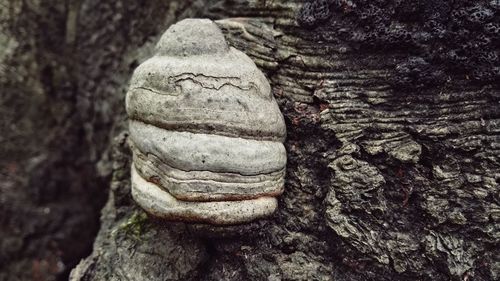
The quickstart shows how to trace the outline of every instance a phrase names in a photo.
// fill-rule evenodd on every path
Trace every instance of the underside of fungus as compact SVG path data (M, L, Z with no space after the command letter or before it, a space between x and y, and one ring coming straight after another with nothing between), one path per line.
M277 209L276 197L283 192L286 161L286 153L283 143L286 133L283 117L271 93L270 85L263 74L245 54L229 46L215 23L206 19L188 19L175 24L165 32L157 45L156 55L143 63L135 71L127 94L126 105L129 118L130 140L133 153L132 178L132 195L135 201L151 215L168 220L196 222L215 224L240 224L270 215Z

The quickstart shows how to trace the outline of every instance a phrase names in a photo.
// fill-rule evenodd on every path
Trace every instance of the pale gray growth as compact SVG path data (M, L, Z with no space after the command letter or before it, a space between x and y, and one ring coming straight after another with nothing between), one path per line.
M169 129L213 133L230 136L260 139L269 139L281 141L285 138L285 127L282 115L271 94L270 86L265 77L250 59L243 53L231 47L227 53L203 55L187 57L176 57L156 56L143 63L135 70L126 101L126 106L129 117L138 120L164 128Z
M193 202L177 200L175 197L162 190L156 185L143 179L132 166L132 196L137 203L149 213L157 217L172 220L199 222L222 225L243 223L267 216L273 213L277 207L277 201L275 197L261 197L256 199L233 201L203 202Z
M166 31L157 45L157 54L139 66L134 72L126 99L126 107L130 120L130 139L134 154L133 198L149 213L165 219L205 222L216 224L239 224L269 215L276 209L276 197L283 192L286 161L286 153L283 143L286 133L285 123L279 108L271 93L271 88L266 78L247 55L228 46L220 30L212 21L204 19L188 19L175 24Z
M151 153L162 159L165 163L175 168L186 171L190 170L235 173L245 175L253 175L266 174L282 170L286 163L286 152L282 142L266 141L229 137L212 134L200 134L188 132L169 131L147 124L131 120L130 127L131 139L138 149L144 153Z
M156 47L158 55L179 56L187 56L218 53L224 53L228 51L229 47L220 29L209 19L186 19L176 24L171 26L162 36Z
M172 167L161 160L153 154L144 154L138 149L132 145L134 153L134 164L141 176L149 181L154 182L180 200L199 201L236 200L257 198L263 196L275 196L283 193L285 169L279 171L267 174L249 175L243 175L235 173L220 173L209 171L185 171Z

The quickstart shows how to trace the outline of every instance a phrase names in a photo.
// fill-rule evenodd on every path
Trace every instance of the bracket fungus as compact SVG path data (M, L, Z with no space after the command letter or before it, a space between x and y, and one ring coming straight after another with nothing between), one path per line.
M284 119L272 94L270 86L264 75L246 54L229 46L217 25L209 19L186 19L170 27L162 36L156 47L156 54L136 68L132 77L126 99L126 107L129 118L130 142L133 151L132 178L132 196L139 205L153 216L168 220L197 222L219 225L241 224L272 214L277 207L277 196L283 192L286 161L286 152L283 144L286 133Z

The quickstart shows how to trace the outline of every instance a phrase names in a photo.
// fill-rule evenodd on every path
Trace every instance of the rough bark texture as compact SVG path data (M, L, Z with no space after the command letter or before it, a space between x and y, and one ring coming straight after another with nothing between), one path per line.
M311 1L250 1L148 2L140 7L114 0L112 4L87 0L82 2L37 7L38 14L26 14L15 19L37 19L39 23L6 41L0 65L17 65L19 77L27 77L10 87L12 98L22 89L27 93L38 93L42 97L39 104L17 102L23 105L48 110L43 113L33 110L32 116L49 116L41 119L44 126L32 126L36 143L42 136L46 158L24 158L42 162L31 173L24 191L17 191L3 180L2 193L2 237L1 265L7 280L10 273L19 273L29 259L39 259L57 233L68 231L91 232L91 228L72 223L78 215L97 209L90 204L104 186L93 182L99 180L98 172L109 160L102 158L110 139L110 127L116 133L124 124L123 100L127 82L134 67L151 53L151 47L168 25L185 17L208 17L217 20L232 45L248 54L267 75L287 123L288 164L285 191L280 198L278 211L272 218L241 226L217 227L156 221L146 216L130 199L130 154L124 132L114 141L112 170L101 175L112 173L110 196L101 216L101 226L92 254L81 262L71 273L71 280L495 280L500 277L499 237L500 99L499 88L494 79L499 65L497 54L499 1L446 1L446 7L431 4L442 1ZM65 214L55 229L25 217L48 204L58 205L57 214ZM52 186L70 192L73 196L57 198ZM26 190L45 196L45 201L34 203ZM464 47L462 41L474 42L482 33L485 39ZM51 176L38 181L38 173ZM73 238L68 243L76 243L78 236L64 235ZM61 16L44 17L44 12ZM66 37L65 44L54 44ZM58 244L59 249L72 249ZM26 8L14 12L27 13ZM11 165L8 174L15 174Z
M0 224L0 280L67 280L70 271L81 259L89 254L99 226L99 212L106 201L111 169L108 149L111 137L121 130L125 118L124 95L131 72L143 56L142 49L153 48L153 37L179 18L195 16L197 2L177 1L154 1L130 3L111 1L21 1L1 0L0 6Z

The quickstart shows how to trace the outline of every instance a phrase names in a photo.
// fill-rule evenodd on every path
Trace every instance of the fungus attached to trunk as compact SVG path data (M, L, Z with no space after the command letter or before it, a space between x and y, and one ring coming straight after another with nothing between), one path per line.
M133 75L126 99L127 112L130 119L130 138L134 158L132 168L132 195L136 202L150 214L168 220L198 222L214 224L240 224L273 214L278 204L275 197L283 193L286 158L286 153L283 143L286 134L284 120L265 77L248 56L228 45L216 24L207 19L186 19L170 27L163 35L157 45L156 55L138 66Z

